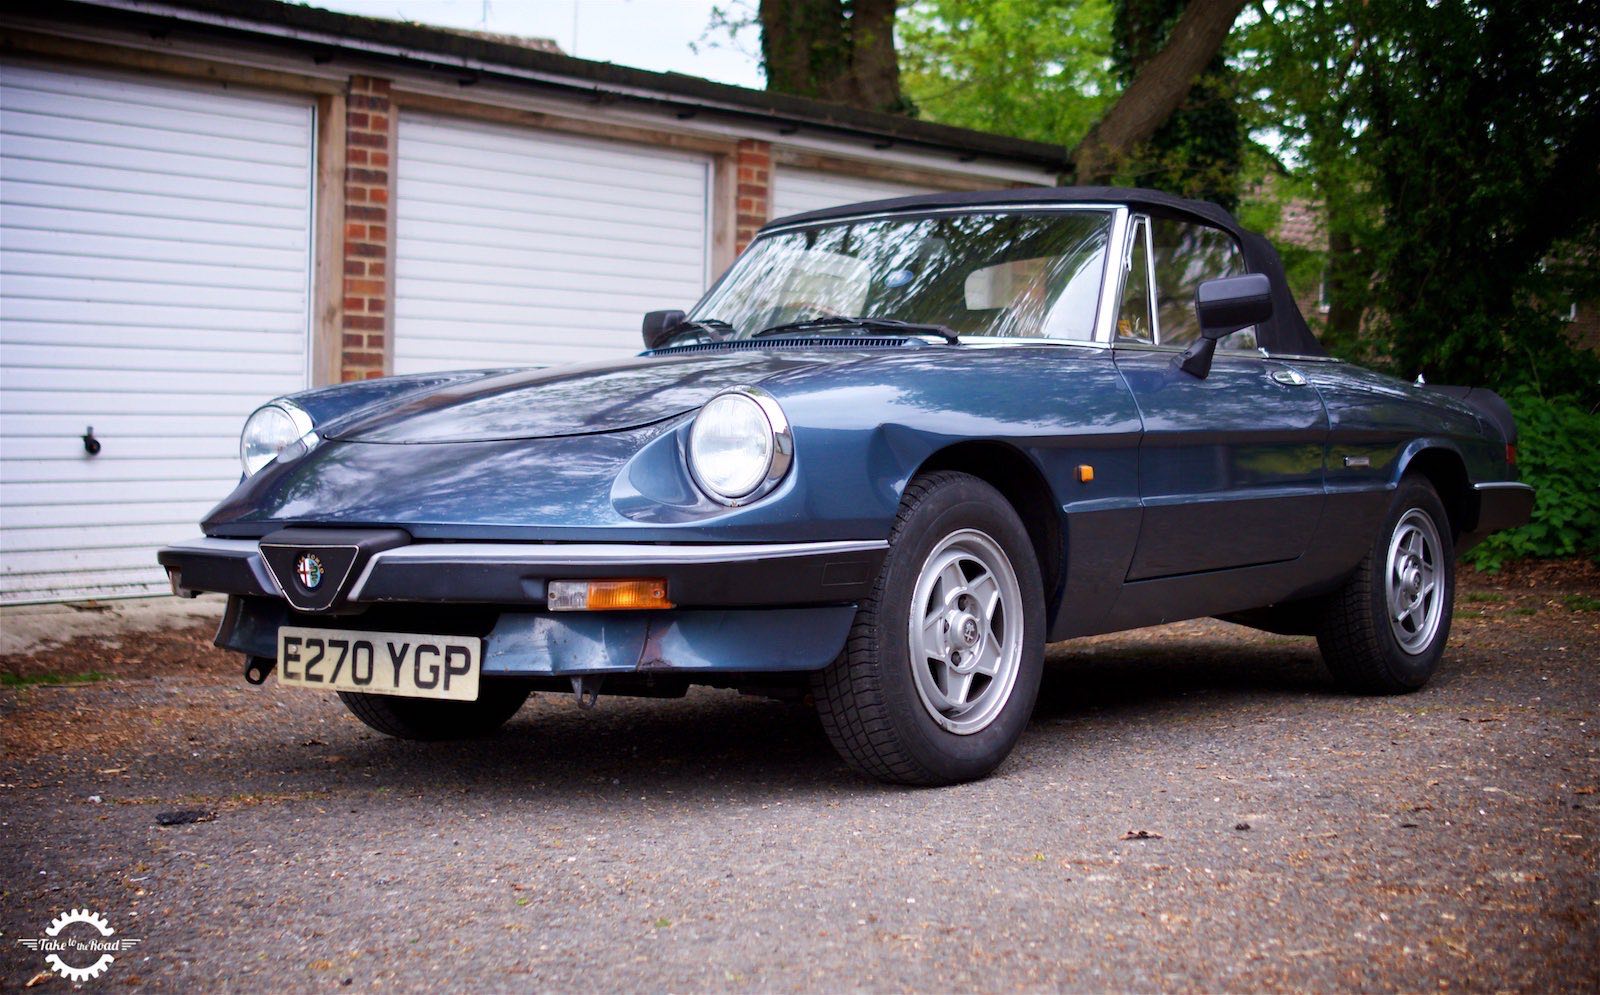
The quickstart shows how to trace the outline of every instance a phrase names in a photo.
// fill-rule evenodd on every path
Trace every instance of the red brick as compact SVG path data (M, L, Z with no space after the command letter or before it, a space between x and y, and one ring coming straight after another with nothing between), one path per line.
M386 246L378 244L364 242L346 243L346 256L375 257L386 257Z
M348 313L357 313L366 310L366 298L360 297L345 297L343 303L344 310Z
M371 331L381 331L385 325L382 317L357 315L346 315L344 319L344 327L352 330Z
M363 224L355 222L347 222L345 226L345 238L349 240L361 241L366 240L368 231L367 226Z
M390 157L388 152L370 151L370 163L373 167L378 168L387 169L390 163ZM367 149L355 150L360 152L364 155L368 154Z
M381 222L386 222L388 213L386 208L364 204L347 204L345 213L347 219ZM361 190L364 199L367 191Z
M387 238L387 226L374 224L368 227L368 238L373 241L378 242L384 242Z
M346 183L351 184L379 185L386 186L388 182L388 170L376 170L367 168L347 167L345 178Z
M347 185L346 192L346 199L347 203L353 201L367 201L367 189L360 187Z
M386 311L386 300L382 297L372 297L366 299L366 308L369 313L381 314Z
M361 349L365 347L364 336L358 333L344 333L342 336L342 348L347 351L353 349Z
M383 333L370 332L365 335L366 341L366 345L368 349L383 350L385 343L385 337Z
M369 279L348 279L344 280L344 291L348 294L357 294L381 297L386 293L386 281Z
M356 276L364 276L367 272L367 262L357 259L347 259L344 263L344 272L347 277Z
M365 129L369 128L371 119L368 113L357 111L351 111L347 113L347 128L352 129Z
M374 187L369 190L369 197L372 202L387 204L389 200L389 192L387 186L383 187Z
M347 134L347 144L354 146L365 146L379 148L386 148L388 144L388 139L385 135L354 131Z

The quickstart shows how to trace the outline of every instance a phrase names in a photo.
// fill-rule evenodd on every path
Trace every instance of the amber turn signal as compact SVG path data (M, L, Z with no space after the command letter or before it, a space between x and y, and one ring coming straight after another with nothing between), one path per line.
M550 611L604 611L669 609L675 606L667 597L667 586L664 578L635 578L627 579L550 581L547 592L547 604Z
M1094 479L1094 469L1092 465L1086 464L1081 464L1076 467L1076 475L1079 482L1085 484L1092 482Z

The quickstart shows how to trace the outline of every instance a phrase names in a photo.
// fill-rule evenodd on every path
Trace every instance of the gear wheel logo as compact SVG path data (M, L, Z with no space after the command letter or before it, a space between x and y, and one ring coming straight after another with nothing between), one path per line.
M98 977L110 967L117 953L134 949L142 940L131 938L114 938L115 931L104 917L87 909L74 909L57 916L44 931L41 937L19 939L21 943L31 949L44 952L46 964L62 978L75 983L81 983ZM68 928L75 925L90 927L69 933Z

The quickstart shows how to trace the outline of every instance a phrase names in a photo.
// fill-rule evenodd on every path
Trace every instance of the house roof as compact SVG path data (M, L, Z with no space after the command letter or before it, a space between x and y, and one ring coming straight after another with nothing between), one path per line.
M879 147L906 145L951 151L964 156L982 156L1064 171L1071 165L1067 148L781 94L723 84L683 74L656 72L578 58L529 45L525 39L505 39L407 22L347 14L273 0L21 0L8 9L46 21L117 22L169 32L178 27L193 36L271 41L303 49L320 62L338 53L451 73L468 80L493 79L666 107L687 115L704 111L765 121L786 128L844 133L875 140Z

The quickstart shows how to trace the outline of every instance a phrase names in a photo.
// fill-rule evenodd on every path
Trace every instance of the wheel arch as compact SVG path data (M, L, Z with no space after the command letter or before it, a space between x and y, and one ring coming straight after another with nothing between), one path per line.
M1401 464L1396 483L1406 474L1415 472L1431 483L1445 506L1454 540L1475 528L1476 510L1473 490L1463 457L1455 448L1444 444L1423 441L1412 447Z
M955 443L931 453L916 470L917 475L944 470L966 473L985 481L1001 493L1022 520L1039 562L1043 594L1046 606L1046 631L1052 631L1062 599L1066 563L1065 528L1053 490L1039 466L1019 448L1004 442L986 440Z

